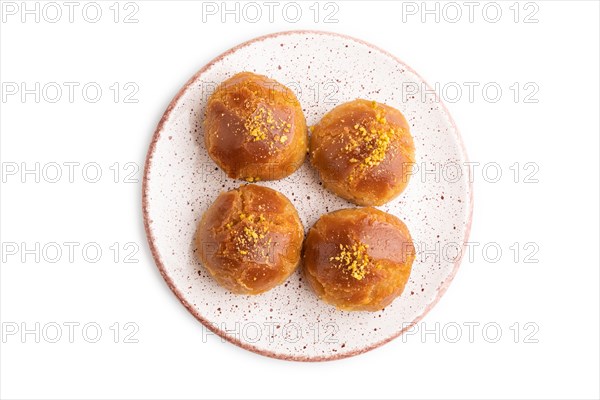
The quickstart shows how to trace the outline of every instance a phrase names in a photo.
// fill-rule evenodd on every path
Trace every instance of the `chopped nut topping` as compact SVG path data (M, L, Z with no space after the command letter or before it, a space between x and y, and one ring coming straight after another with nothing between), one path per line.
M368 245L358 242L351 245L339 245L339 251L336 256L330 257L329 261L335 261L337 262L336 266L349 272L352 277L358 280L362 280L368 273L367 269L372 260L370 258L367 253Z
M263 214L258 215L241 213L238 215L240 223L244 224L235 230L234 244L239 254L246 255L251 253L258 254L264 258L267 258L268 254L267 255L268 248L271 243L270 237L266 242L264 240L268 231L268 227L265 223L266 219ZM226 224L228 229L231 229L233 222Z
M275 118L272 110L263 106L259 106L245 121L244 125L251 141L262 141L266 139L276 131L288 133L290 132L292 127L291 123ZM276 134L271 137L274 142L285 143L288 139L287 135L282 135Z
M376 110L375 120L353 124L354 132L348 130L347 132L352 134L348 136L348 142L343 148L346 153L353 155L349 160L350 163L358 163L358 167L356 171L348 177L350 181L355 177L355 173L378 165L385 159L386 155L390 148L393 138L397 132L387 124L385 116L385 110L379 106L376 102L372 102L372 108Z

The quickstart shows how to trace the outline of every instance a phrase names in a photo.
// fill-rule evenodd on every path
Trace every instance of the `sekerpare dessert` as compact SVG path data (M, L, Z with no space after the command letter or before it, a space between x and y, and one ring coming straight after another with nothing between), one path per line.
M383 309L402 293L409 278L415 256L415 252L411 236L405 224L395 216L371 207L340 210L323 215L319 219L309 231L304 244L303 269L308 282L320 298L342 310L351 311L377 311Z
M241 72L223 82L208 99L204 123L204 140L209 155L230 178L241 179L251 182L281 179L296 171L304 161L307 152L308 136L305 118L299 101L290 89L272 79L249 72Z
M204 214L197 229L196 242L200 261L219 284L237 294L257 294L267 291L285 281L296 268L300 261L304 230L296 210L290 201L282 194L272 189L256 185L245 185L233 190L221 193Z
M400 111L387 105L363 99L359 99L339 105L326 114L312 129L310 144L311 163L318 171L324 186L337 195L358 205L367 206L384 204L399 195L407 186L415 160L413 139L406 120Z

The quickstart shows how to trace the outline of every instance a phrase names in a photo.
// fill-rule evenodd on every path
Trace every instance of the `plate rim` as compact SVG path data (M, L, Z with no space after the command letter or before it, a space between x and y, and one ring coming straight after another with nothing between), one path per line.
M351 357L371 351L397 338L422 320L439 301L445 293L458 272L464 253L467 248L466 244L470 235L473 211L473 186L471 170L468 170L469 206L461 254L454 263L453 269L437 290L436 296L411 323L389 337L368 346L345 353L313 357L309 356L287 355L263 349L248 343L243 342L234 336L228 336L227 332L220 329L200 314L184 297L168 274L155 244L155 237L150 225L153 221L149 219L148 208L148 190L149 172L157 143L160 138L165 124L179 100L198 77L218 62L230 54L240 49L261 41L281 36L305 34L333 36L356 42L378 51L386 55L399 63L416 76L434 93L436 102L440 104L454 130L456 138L460 146L466 162L470 162L465 144L455 122L446 106L426 80L421 77L417 72L399 58L387 51L366 41L348 35L330 31L312 30L286 30L259 36L241 43L227 50L211 60L193 75L181 88L170 102L158 123L151 140L145 160L142 184L142 210L145 233L153 259L161 275L169 288L187 310L205 327L221 338L237 346L249 351L272 358L290 361L313 362L332 361Z

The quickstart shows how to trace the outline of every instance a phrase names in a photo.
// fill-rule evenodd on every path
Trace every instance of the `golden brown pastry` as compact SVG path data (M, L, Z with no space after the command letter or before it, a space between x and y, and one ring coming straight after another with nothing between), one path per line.
M359 99L337 106L326 114L318 124L313 127L310 145L311 163L318 170L324 186L339 196L358 205L381 205L398 196L407 186L415 159L414 154L414 144L407 122L401 112L389 106L371 101Z
M264 76L242 71L221 84L208 100L204 123L205 143L209 155L227 174L230 178L243 179L250 182L280 179L289 175L300 167L306 156L308 139L305 118L300 104L293 92L288 88L277 82Z
M220 194L215 201L204 214L200 222L196 237L196 243L200 260L217 282L234 293L245 294L258 294L266 291L285 281L299 264L304 231L296 210L292 204L283 194L265 187L254 185L244 185L234 190Z
M321 299L343 310L352 311L376 311L385 307L401 294L409 277L415 256L414 248L410 234L405 224L395 216L370 207L365 208L345 209L323 215L310 230L304 243L304 271L308 281L314 290Z

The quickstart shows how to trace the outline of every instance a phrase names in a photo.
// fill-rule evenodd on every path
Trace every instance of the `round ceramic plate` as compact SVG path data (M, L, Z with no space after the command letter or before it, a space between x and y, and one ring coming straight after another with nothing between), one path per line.
M392 55L360 40L331 33L308 31L295 31L264 36L239 45L213 60L190 79L169 105L154 134L147 157L143 189L143 207L146 231L154 259L170 288L195 317L218 335L246 349L265 355L285 359L308 361L331 360L355 355L377 347L397 337L423 317L440 298L457 271L463 246L469 234L472 205L470 179L464 164L467 160L459 133L449 113L418 74ZM363 98L388 104L402 111L410 125L416 148L416 169L407 188L400 197L379 208L402 219L410 229L417 252L410 279L402 295L381 312L343 312L319 300L307 285L299 269L283 284L266 293L256 296L235 295L217 285L197 259L193 242L196 226L203 213L221 192L236 188L244 182L227 178L209 157L203 143L202 119L208 97L221 82L240 71L250 71L268 76L291 88L301 102L308 124L313 125L329 110L343 102ZM306 162L299 170L283 180L259 183L283 193L293 202L307 231L322 214L353 205L325 190L314 170Z

